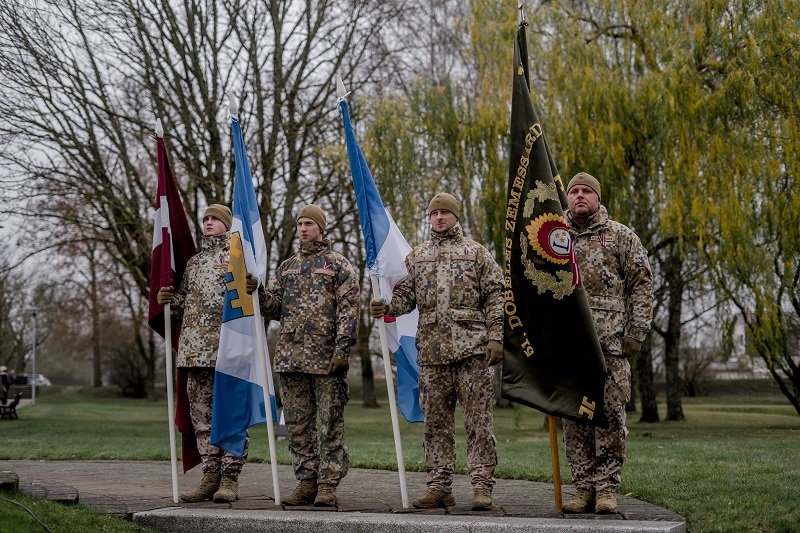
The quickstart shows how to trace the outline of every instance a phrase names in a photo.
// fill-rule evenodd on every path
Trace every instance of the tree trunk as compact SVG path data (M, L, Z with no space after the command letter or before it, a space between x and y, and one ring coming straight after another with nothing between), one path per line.
M88 255L90 271L90 287L92 330L91 336L92 344L92 387L102 387L102 370L101 359L100 336L100 318L98 288L97 272L94 249L91 245Z
M650 332L645 339L642 349L637 358L635 373L638 379L638 388L641 399L641 403L642 413L639 421L652 423L660 421L654 383L654 377L652 363L652 332Z
M680 240L671 246L670 253L665 265L665 276L668 287L668 325L664 336L665 346L665 357L667 396L667 413L666 420L675 421L684 420L685 416L682 410L681 399L682 389L679 364L680 352L681 323L682 300L684 284L681 274L682 261L680 247Z

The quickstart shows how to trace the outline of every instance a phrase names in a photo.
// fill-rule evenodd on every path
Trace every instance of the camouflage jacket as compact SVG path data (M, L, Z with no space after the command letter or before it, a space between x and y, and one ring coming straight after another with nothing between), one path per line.
M273 369L278 372L300 372L312 374L327 374L331 358L348 359L351 348L357 341L360 286L358 276L349 261L340 254L331 250L329 240L301 243L299 252L282 263L277 270L276 276L269 283L261 304L262 313L265 319L281 320Z
M227 274L230 248L230 234L226 232L220 235L202 237L200 252L189 260L180 286L175 293L171 309L172 315L182 321L177 363L178 367L214 367L216 363L224 301L224 282Z
M407 276L395 286L387 314L395 317L419 308L419 319L416 344L418 351L418 365L434 365L447 364L478 354L483 354L488 340L503 341L503 288L502 271L486 248L473 240L464 237L460 224L456 224L450 231L440 234L434 232L431 239L415 247L406 258Z
M589 303L602 349L607 355L622 355L622 338L631 337L642 342L650 329L652 320L653 288L652 274L646 251L637 235L630 228L608 218L606 207L601 205L599 210L589 221L585 228L579 229L567 211L567 216L584 287Z

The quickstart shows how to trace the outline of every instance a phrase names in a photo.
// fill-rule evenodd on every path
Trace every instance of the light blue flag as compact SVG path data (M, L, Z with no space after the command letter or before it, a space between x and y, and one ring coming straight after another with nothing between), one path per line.
M390 301L395 284L407 275L405 258L411 250L382 201L354 133L350 119L346 100L342 97L339 103L344 124L347 150L360 220L365 243L367 263L370 273L378 276L382 301ZM418 321L418 310L396 318L388 316L384 318L389 348L397 361L398 406L405 419L410 422L423 422L423 416L419 403L419 389L418 385L419 371L415 341Z
M235 168L234 195L232 210L231 245L219 347L216 365L212 414L211 443L239 457L243 456L247 429L254 425L266 422L263 375L260 370L257 331L261 332L265 352L267 345L263 327L257 329L253 297L245 292L247 272L264 284L266 280L267 252L251 174L244 146L240 124L237 115L231 115ZM267 383L274 421L277 421L277 409L269 355L266 351L266 369Z

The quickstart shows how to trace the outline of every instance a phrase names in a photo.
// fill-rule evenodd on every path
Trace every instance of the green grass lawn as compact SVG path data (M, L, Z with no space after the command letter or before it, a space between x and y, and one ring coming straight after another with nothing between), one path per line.
M691 532L800 532L800 417L778 393L684 398L685 422L639 423L637 412L629 417L628 455L620 492L674 511L686 517ZM66 389L50 387L39 389L36 406L21 408L19 421L0 421L3 441L0 459L37 459L60 460L95 459L169 460L166 401L152 402L119 398L113 389ZM548 435L542 413L520 406L495 410L495 431L498 441L498 477L552 482ZM385 394L379 396L382 408L368 409L361 407L359 391L354 383L351 403L346 409L346 435L353 467L397 469L390 416ZM423 470L422 425L400 421L406 470ZM252 428L250 462L269 462L266 426ZM458 472L465 473L464 433L458 421ZM290 465L290 456L285 442L278 443L278 462ZM561 476L564 483L571 482L561 442ZM10 505L0 500L0 512L5 513Z

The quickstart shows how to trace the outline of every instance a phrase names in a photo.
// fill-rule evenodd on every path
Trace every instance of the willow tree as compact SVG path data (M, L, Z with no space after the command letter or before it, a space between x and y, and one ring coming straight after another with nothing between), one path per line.
M683 419L678 362L682 329L687 318L706 309L692 307L711 291L706 261L698 253L706 217L708 148L715 138L732 154L736 132L717 129L716 122L736 121L739 103L719 82L744 76L749 66L742 63L730 46L747 17L775 2L655 1L623 2L601 1L548 3L533 17L541 55L533 60L542 93L543 123L549 124L554 152L564 174L585 170L598 176L603 184L603 200L613 217L633 227L649 251L656 276L657 307L654 331L663 338L667 381L667 419ZM640 389L645 397L654 398L643 388L652 377L652 363L639 364ZM643 420L658 420L655 401L643 406ZM781 31L764 25L762 39L769 39L767 33ZM725 101L723 105L710 106L710 101Z
M714 52L719 58L734 57L741 68L733 72L719 68L719 64L708 65L717 72L715 97L705 100L709 120L708 165L702 174L705 185L703 239L704 249L713 267L718 289L730 299L744 320L752 347L765 363L772 377L800 415L800 339L795 332L800 316L800 141L799 111L800 87L796 65L800 64L800 6L795 2L766 2L734 3L740 9L728 11L728 24L716 26L720 38Z
M445 16L445 23L440 19L415 20L417 26L432 30L428 33L418 32L418 49L404 52L418 59L416 63L402 63L404 69L399 74L406 80L397 90L384 92L371 103L366 113L369 125L366 134L365 151L385 202L394 210L398 223L412 243L424 239L428 226L426 214L427 200L438 191L444 190L453 194L463 202L461 222L466 233L484 243L501 259L508 158L508 109L510 98L513 37L517 12L505 3L494 0L475 0L467 3L450 0L430 2L428 14Z

